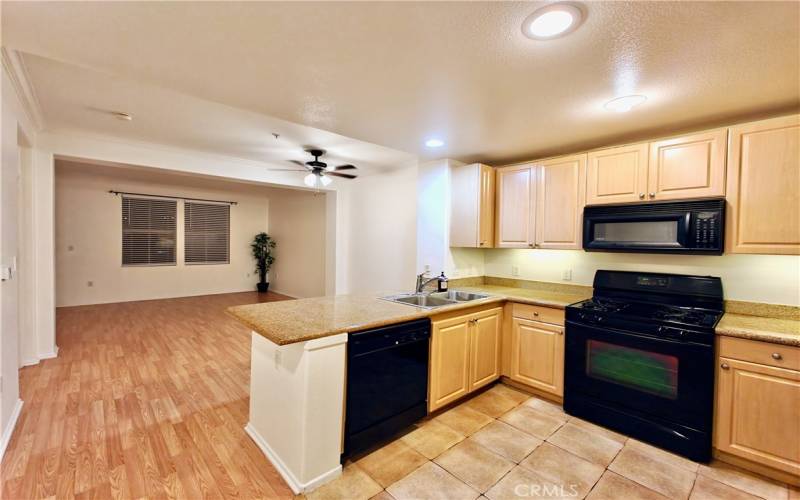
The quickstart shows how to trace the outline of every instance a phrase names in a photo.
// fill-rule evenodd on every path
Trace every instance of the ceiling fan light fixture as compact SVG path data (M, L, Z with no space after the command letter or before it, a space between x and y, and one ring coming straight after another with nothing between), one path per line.
M310 173L304 177L304 184L309 187L315 187L317 183L317 177L314 173Z
M322 175L319 180L323 186L327 186L331 184L332 180L331 178L326 176Z

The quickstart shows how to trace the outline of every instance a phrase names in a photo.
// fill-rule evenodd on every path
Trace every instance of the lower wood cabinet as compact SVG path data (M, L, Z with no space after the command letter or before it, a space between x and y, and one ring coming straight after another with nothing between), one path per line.
M800 478L800 349L754 341L721 337L719 344L719 355L717 369L717 388L714 439L715 448L724 453L763 466L795 476Z
M564 326L514 317L512 321L511 342L511 379L563 398L564 362Z
M492 308L455 316L447 315L441 318L433 318L432 325L428 409L433 411L461 398L469 393L498 379L500 375L500 359L502 316L502 307Z

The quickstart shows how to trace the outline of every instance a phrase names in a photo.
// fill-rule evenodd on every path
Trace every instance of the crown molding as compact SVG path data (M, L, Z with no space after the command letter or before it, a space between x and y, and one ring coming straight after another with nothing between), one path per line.
M0 50L0 55L2 58L2 65L8 76L24 112L37 132L43 129L44 122L40 104L23 59L19 52L3 47Z

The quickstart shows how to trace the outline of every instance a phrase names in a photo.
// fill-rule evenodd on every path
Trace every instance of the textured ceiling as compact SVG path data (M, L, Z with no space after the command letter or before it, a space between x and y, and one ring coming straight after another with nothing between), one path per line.
M584 2L586 20L578 30L564 38L539 43L521 36L520 24L540 3L484 2L369 2L336 3L174 2L3 2L3 44L13 49L104 72L141 84L143 90L159 87L423 156L441 156L498 163L626 139L787 110L800 103L800 2ZM646 94L650 100L630 114L614 114L603 109L602 104L613 97L632 93ZM90 127L82 113L64 111L57 119L74 126ZM432 153L421 146L426 138L435 135L447 141L447 148ZM93 88L93 95L112 97L118 89L114 86Z

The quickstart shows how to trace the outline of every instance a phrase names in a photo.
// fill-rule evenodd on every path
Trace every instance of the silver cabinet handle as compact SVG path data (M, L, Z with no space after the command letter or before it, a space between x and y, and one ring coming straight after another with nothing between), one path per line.
M782 359L782 355L779 353L772 353L772 358L776 360L780 360Z
M655 193L654 192L650 192L649 195L650 198L654 198L655 197Z
M722 369L727 370L730 368L728 364L726 363L722 363L721 366Z
M640 193L639 195L639 199L643 199L645 198L645 194L644 193Z

